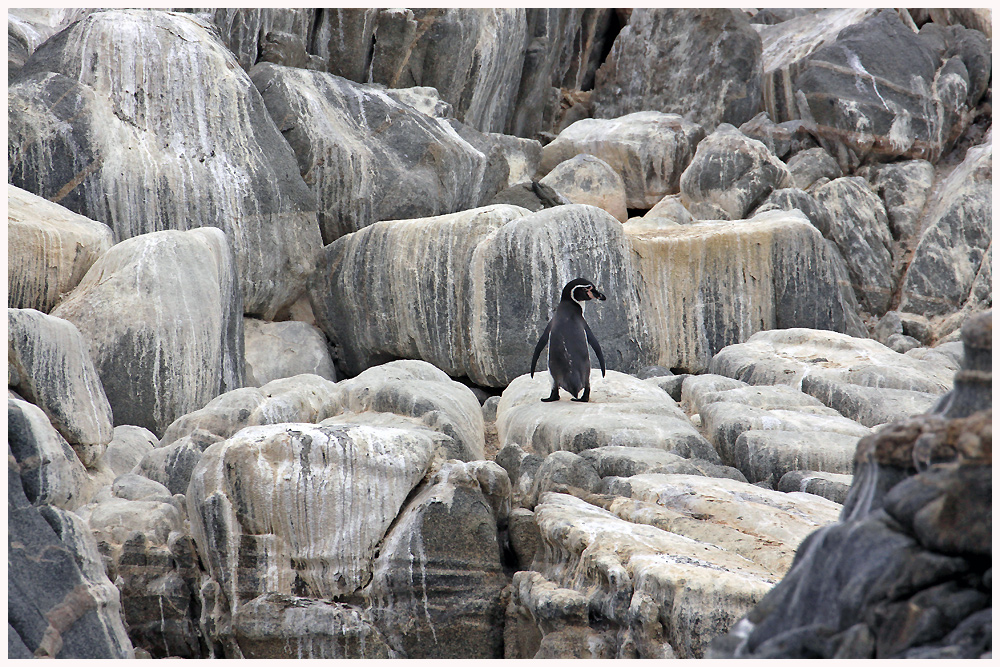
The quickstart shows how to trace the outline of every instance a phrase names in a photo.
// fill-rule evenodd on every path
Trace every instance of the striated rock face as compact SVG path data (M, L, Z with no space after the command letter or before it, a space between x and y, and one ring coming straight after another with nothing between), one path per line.
M987 142L968 151L965 159L943 182L927 204L926 226L903 281L900 310L927 315L939 315L953 312L967 303L974 307L991 304L992 176L992 134Z
M174 419L204 404L222 392L241 386L244 382L242 307L233 259L223 232L209 227L186 232L166 231L143 235L115 245L93 265L79 285L52 313L74 324L84 337L114 414L115 424L141 425L159 435Z
M55 306L61 295L70 292L80 281L89 268L112 244L112 232L106 225L86 218L8 183L8 305L18 308L30 308L48 313Z
M20 395L40 407L59 432L74 448L79 458L84 464L92 467L112 438L112 410L90 356L87 343L70 322L29 309L12 309L8 308L8 359L10 387Z
M838 331L857 331L861 327L851 303L843 298L832 254L818 233L799 212L768 212L747 221L703 223L668 227L656 230L626 227L630 244L638 256L637 267L643 282L646 324L652 345L650 362L670 368L682 368L691 372L704 371L713 355L727 345L745 340L761 329L807 326Z
M912 160L884 165L879 169L873 183L885 204L888 221L894 239L907 241L914 237L919 230L920 217L934 181L934 166L925 160Z
M761 91L761 40L742 11L729 9L635 9L631 14L628 23L617 37L607 59L597 73L593 99L595 118L613 118L644 109L683 114L685 118L711 130L721 122L739 125L753 117L759 110Z
M301 175L317 196L319 222L324 244L380 220L427 217L472 208L480 203L487 157L463 139L444 120L434 119L394 100L378 88L360 85L333 75L264 63L251 70L252 81L260 92L268 111L295 153Z
M244 347L246 358L246 385L251 386L261 386L273 380L307 373L317 375L331 381L336 381L336 372L323 334L315 327L305 322L292 321L282 322L264 322L251 318L244 318Z
M109 11L92 14L50 39L33 54L10 87L9 178L11 183L110 226L119 240L161 230L214 226L225 231L234 253L246 312L269 318L300 295L320 245L314 197L298 174L292 153L271 120L249 78L205 24L192 17L159 11Z
M665 195L678 193L680 175L687 166L695 152L695 145L705 136L702 127L677 115L651 111L639 111L610 119L584 119L574 123L559 133L555 140L543 147L539 172L546 175L559 164L581 154L589 154L598 157L619 173L625 184L627 207L649 209Z

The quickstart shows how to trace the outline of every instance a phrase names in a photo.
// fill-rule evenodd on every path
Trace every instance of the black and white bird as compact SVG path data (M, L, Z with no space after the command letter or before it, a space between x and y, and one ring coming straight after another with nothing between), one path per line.
M588 343L594 350L600 363L602 376L606 376L605 361L600 345L584 318L584 302L594 299L603 301L607 298L588 279L576 278L565 285L555 313L546 326L535 348L531 363L531 378L534 373L537 361L545 344L549 345L548 367L553 383L551 394L541 401L546 402L559 400L559 387L563 388L573 396L572 401L589 402L591 365Z

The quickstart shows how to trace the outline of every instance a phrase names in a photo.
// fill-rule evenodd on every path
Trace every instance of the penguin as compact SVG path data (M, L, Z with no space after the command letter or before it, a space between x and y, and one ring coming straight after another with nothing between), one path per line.
M590 280L576 278L565 285L555 313L546 326L535 348L531 362L531 377L533 377L537 361L547 342L549 346L548 366L553 382L551 394L541 401L548 402L559 400L559 387L563 388L573 396L572 401L589 402L591 365L588 344L594 349L600 363L602 377L606 375L605 360L599 343L584 319L584 303L590 299L606 300Z

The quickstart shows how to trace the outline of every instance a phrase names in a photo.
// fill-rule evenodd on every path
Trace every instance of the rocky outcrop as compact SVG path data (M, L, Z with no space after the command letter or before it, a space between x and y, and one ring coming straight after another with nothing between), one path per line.
M680 176L691 160L697 143L704 137L704 131L698 124L687 121L676 114L667 114L655 111L638 111L610 119L584 119L574 123L558 134L557 138L543 148L539 172L546 175L559 164L580 154L593 155L606 162L622 177L625 185L627 207L649 209L664 196L678 192Z
M224 230L232 248L246 312L269 318L300 295L320 245L314 197L299 175L290 149L268 116L258 93L235 59L204 24L192 17L159 11L110 11L93 13L47 41L29 59L10 88L9 149L9 182L111 227L118 240L158 231L213 226ZM176 85L181 80L195 87Z
M710 130L722 122L738 126L753 117L759 110L761 90L761 40L742 11L729 9L635 9L631 14L628 23L618 35L606 60L597 73L593 98L595 118L612 118L643 110L683 114L685 118Z
M878 169L873 182L884 203L890 228L894 239L910 241L919 231L920 217L934 181L934 166L925 160L912 160L887 164Z
M85 464L92 467L112 438L112 410L90 356L87 343L72 323L31 309L12 309L8 308L8 385L21 396L40 407L54 426L74 449L78 458Z
M30 308L47 313L55 306L61 295L70 292L79 282L90 267L112 244L112 232L106 225L86 218L8 183L8 305L17 308Z
M300 174L316 195L320 228L325 244L380 220L427 217L472 208L481 203L487 157L463 139L444 120L434 119L394 100L376 87L360 85L333 75L264 63L250 71L269 113L296 154Z
M549 186L565 197L570 203L591 205L605 210L623 223L627 220L626 193L624 182L619 174L604 161L591 155L581 154L556 165L539 183Z
M292 321L280 322L265 322L251 318L244 318L244 348L246 359L246 386L262 386L272 380L306 373L317 375L331 381L336 381L336 373L325 338L320 330L305 322Z
M117 244L93 265L75 290L54 309L52 314L73 323L83 336L113 412L115 425L128 424L142 426L160 435L175 418L201 406L219 394L244 384L242 306L233 257L221 230L206 227L185 232L169 231L146 234Z

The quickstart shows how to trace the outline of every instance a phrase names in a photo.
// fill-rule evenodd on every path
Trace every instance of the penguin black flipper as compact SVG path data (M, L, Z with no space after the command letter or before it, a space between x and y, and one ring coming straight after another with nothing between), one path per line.
M588 324L585 321L584 324L587 340L597 355L600 365L602 373L602 377L606 377L606 368L605 359L599 343L596 337L591 330Z
M553 320L550 319L545 328L539 340L536 345L532 358L531 363L530 377L533 377L535 370L537 361L548 340Z

